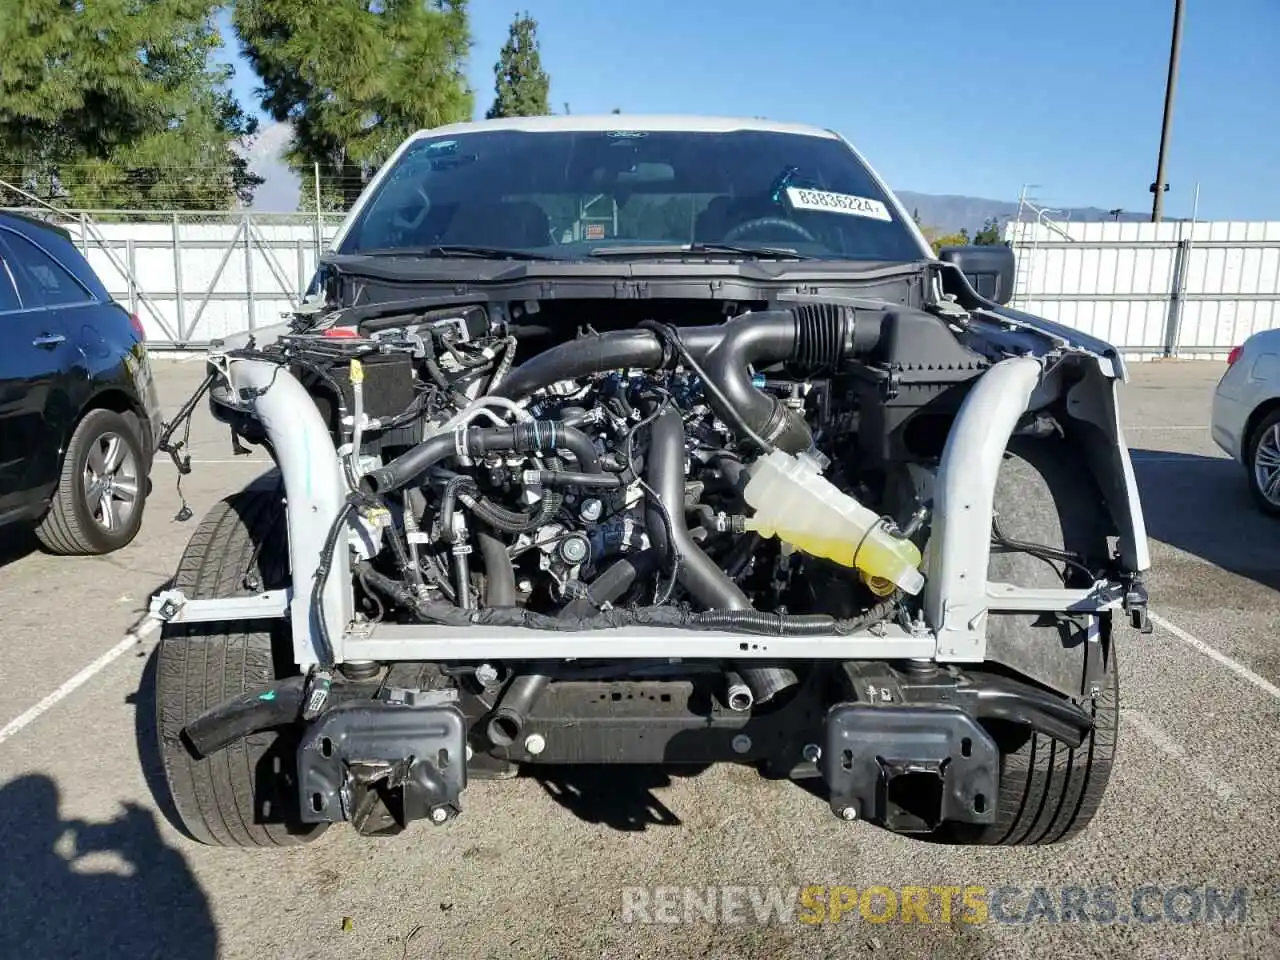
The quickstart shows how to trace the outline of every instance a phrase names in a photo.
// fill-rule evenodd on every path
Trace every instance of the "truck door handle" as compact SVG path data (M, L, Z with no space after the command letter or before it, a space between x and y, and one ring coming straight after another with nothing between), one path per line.
M66 339L64 335L60 334L42 334L32 340L32 346L49 348L64 343Z

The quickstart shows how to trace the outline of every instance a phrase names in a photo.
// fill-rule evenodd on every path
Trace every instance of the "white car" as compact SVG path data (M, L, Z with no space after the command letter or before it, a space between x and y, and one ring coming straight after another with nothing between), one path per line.
M1216 443L1246 468L1251 491L1263 512L1280 517L1280 328L1256 333L1232 351L1228 358L1228 368L1214 391L1211 424L1212 436Z

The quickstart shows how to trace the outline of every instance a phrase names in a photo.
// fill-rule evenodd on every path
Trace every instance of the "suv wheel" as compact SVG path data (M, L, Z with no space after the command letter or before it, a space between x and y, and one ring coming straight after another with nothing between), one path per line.
M88 412L76 427L66 451L59 483L48 511L37 527L36 534L43 546L51 552L66 555L90 555L110 553L127 545L135 538L142 522L147 490L147 479L143 472L144 457L135 428L124 415L110 410L96 409Z

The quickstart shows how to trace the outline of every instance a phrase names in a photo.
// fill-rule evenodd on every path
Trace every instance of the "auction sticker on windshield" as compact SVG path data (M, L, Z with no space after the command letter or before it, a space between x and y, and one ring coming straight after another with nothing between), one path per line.
M847 214L891 222L892 216L884 203L873 199L849 194L794 187L787 187L786 192L792 209L823 211Z

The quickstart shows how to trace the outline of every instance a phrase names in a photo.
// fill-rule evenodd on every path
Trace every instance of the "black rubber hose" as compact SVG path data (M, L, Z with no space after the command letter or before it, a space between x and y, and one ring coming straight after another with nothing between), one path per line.
M775 362L792 357L799 345L797 317L789 310L746 314L724 325L724 336L700 361L708 379L718 387L739 417L765 439L790 452L798 452L808 449L812 442L810 431L802 416L783 405L780 399L759 390L753 385L749 365Z
M490 741L498 746L509 746L517 740L523 730L529 712L548 684L549 678L546 674L520 674L512 679L502 694L498 703L491 715L486 729Z
M679 558L678 582L704 607L735 610L751 610L751 604L743 592L706 554L690 535L685 520L684 428L679 411L671 407L657 417L650 428L650 439L647 481L663 505L670 525L670 536L660 507L653 503L646 503L646 528L651 542L662 556L670 558L673 551Z
M661 569L662 558L658 551L651 548L618 560L592 581L587 587L585 594L577 597L565 605L558 615L558 619L574 619L590 615L608 603L612 603L622 596L638 581L653 576Z
M376 493L384 493L403 487L437 463L456 455L456 442L452 431L434 436L417 445L388 464L365 474L365 481Z
M665 358L663 345L652 332L637 330L627 330L581 337L560 344L534 356L516 367L494 390L493 394L513 399L520 399L551 384L596 373L628 367L655 368L662 366Z
M517 598L514 568L504 543L496 536L484 530L476 532L477 540L485 571L485 587L484 606L489 607L515 607Z
M524 421L510 428L474 428L467 433L468 452L475 455L497 450L512 450L519 453L553 453L561 449L568 450L577 460L579 470L590 473L601 473L599 455L590 437L582 431L553 420Z
M299 675L277 681L268 686L247 691L210 709L187 724L183 732L199 756L207 757L241 738L256 732L296 721L300 717L307 677Z
M488 452L509 450L521 453L539 453L552 454L561 448L570 451L577 460L579 471L601 473L599 456L590 438L582 431L551 421L528 421L509 428L468 428L461 436L462 451L468 456L480 456ZM366 474L366 483L377 493L385 493L405 486L436 463L458 454L459 440L453 430L432 437L414 447L384 466Z
M622 487L622 480L618 475L603 473L596 474L566 471L537 471L535 479L538 484L549 487L566 487L587 488L599 490L613 490Z

